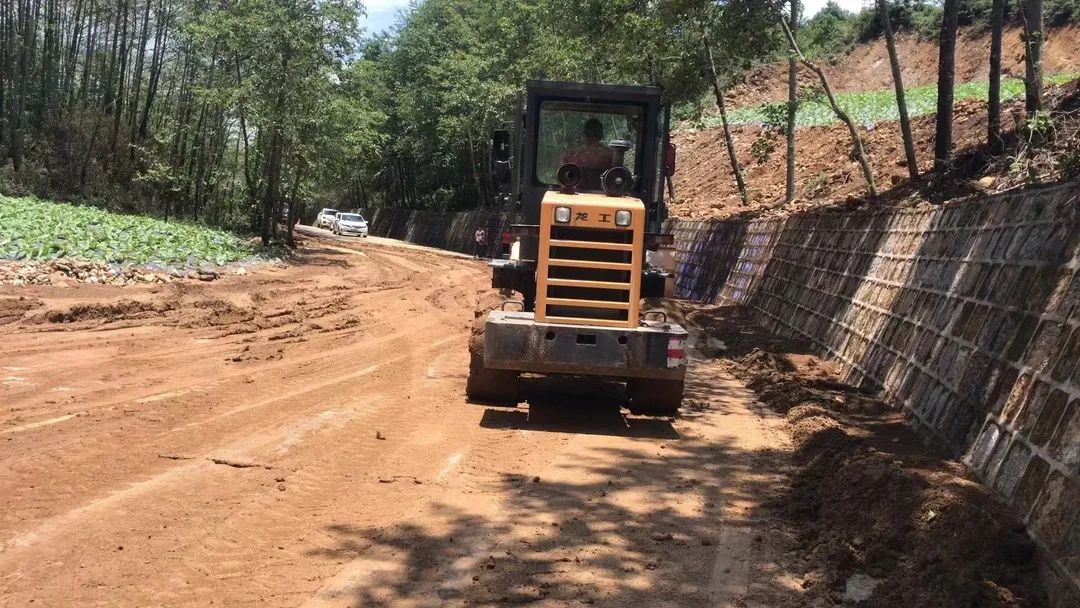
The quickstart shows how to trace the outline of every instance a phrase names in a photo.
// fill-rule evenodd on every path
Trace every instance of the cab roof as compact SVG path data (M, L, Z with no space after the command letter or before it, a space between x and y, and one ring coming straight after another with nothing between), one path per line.
M662 89L655 86L588 83L534 79L527 81L526 86L528 94L543 97L554 97L574 99L581 99L587 101L626 101L646 103L659 103L662 95Z

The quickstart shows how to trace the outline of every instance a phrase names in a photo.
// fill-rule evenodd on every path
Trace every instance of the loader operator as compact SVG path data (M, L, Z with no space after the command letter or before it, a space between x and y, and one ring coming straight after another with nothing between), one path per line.
M584 123L583 136L583 143L566 151L563 156L562 162L575 164L586 173L593 172L602 172L612 167L612 151L602 143L604 135L604 129L601 121L595 118L591 118Z

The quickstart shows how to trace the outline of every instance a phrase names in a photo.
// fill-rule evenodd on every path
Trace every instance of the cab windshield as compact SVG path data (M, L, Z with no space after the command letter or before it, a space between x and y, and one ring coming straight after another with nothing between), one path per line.
M614 165L615 154L610 142L623 139L630 144L622 163L635 175L640 175L640 160L637 155L641 142L642 107L636 105L622 104L598 104L578 102L546 101L540 105L535 173L538 180L548 186L556 185L556 173L561 165L573 162L582 172L581 190L600 190L600 176Z

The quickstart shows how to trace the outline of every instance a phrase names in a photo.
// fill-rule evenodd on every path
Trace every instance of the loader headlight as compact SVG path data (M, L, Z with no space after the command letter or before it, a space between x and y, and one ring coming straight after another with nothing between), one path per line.
M618 210L615 215L615 223L617 226L624 227L631 225L632 216L631 211L627 210Z
M571 216L571 208L564 206L560 206L555 208L555 221L561 223L566 223L570 222Z

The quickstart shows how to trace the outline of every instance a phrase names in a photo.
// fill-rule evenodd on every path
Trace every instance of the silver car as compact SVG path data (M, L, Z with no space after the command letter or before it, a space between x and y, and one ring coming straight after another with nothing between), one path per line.
M334 234L339 235L357 235L364 237L368 237L368 223L360 214L346 213L338 213L332 221L331 228Z
M320 211L312 225L317 228L331 228L333 221L338 214L338 211L330 208L325 208Z

